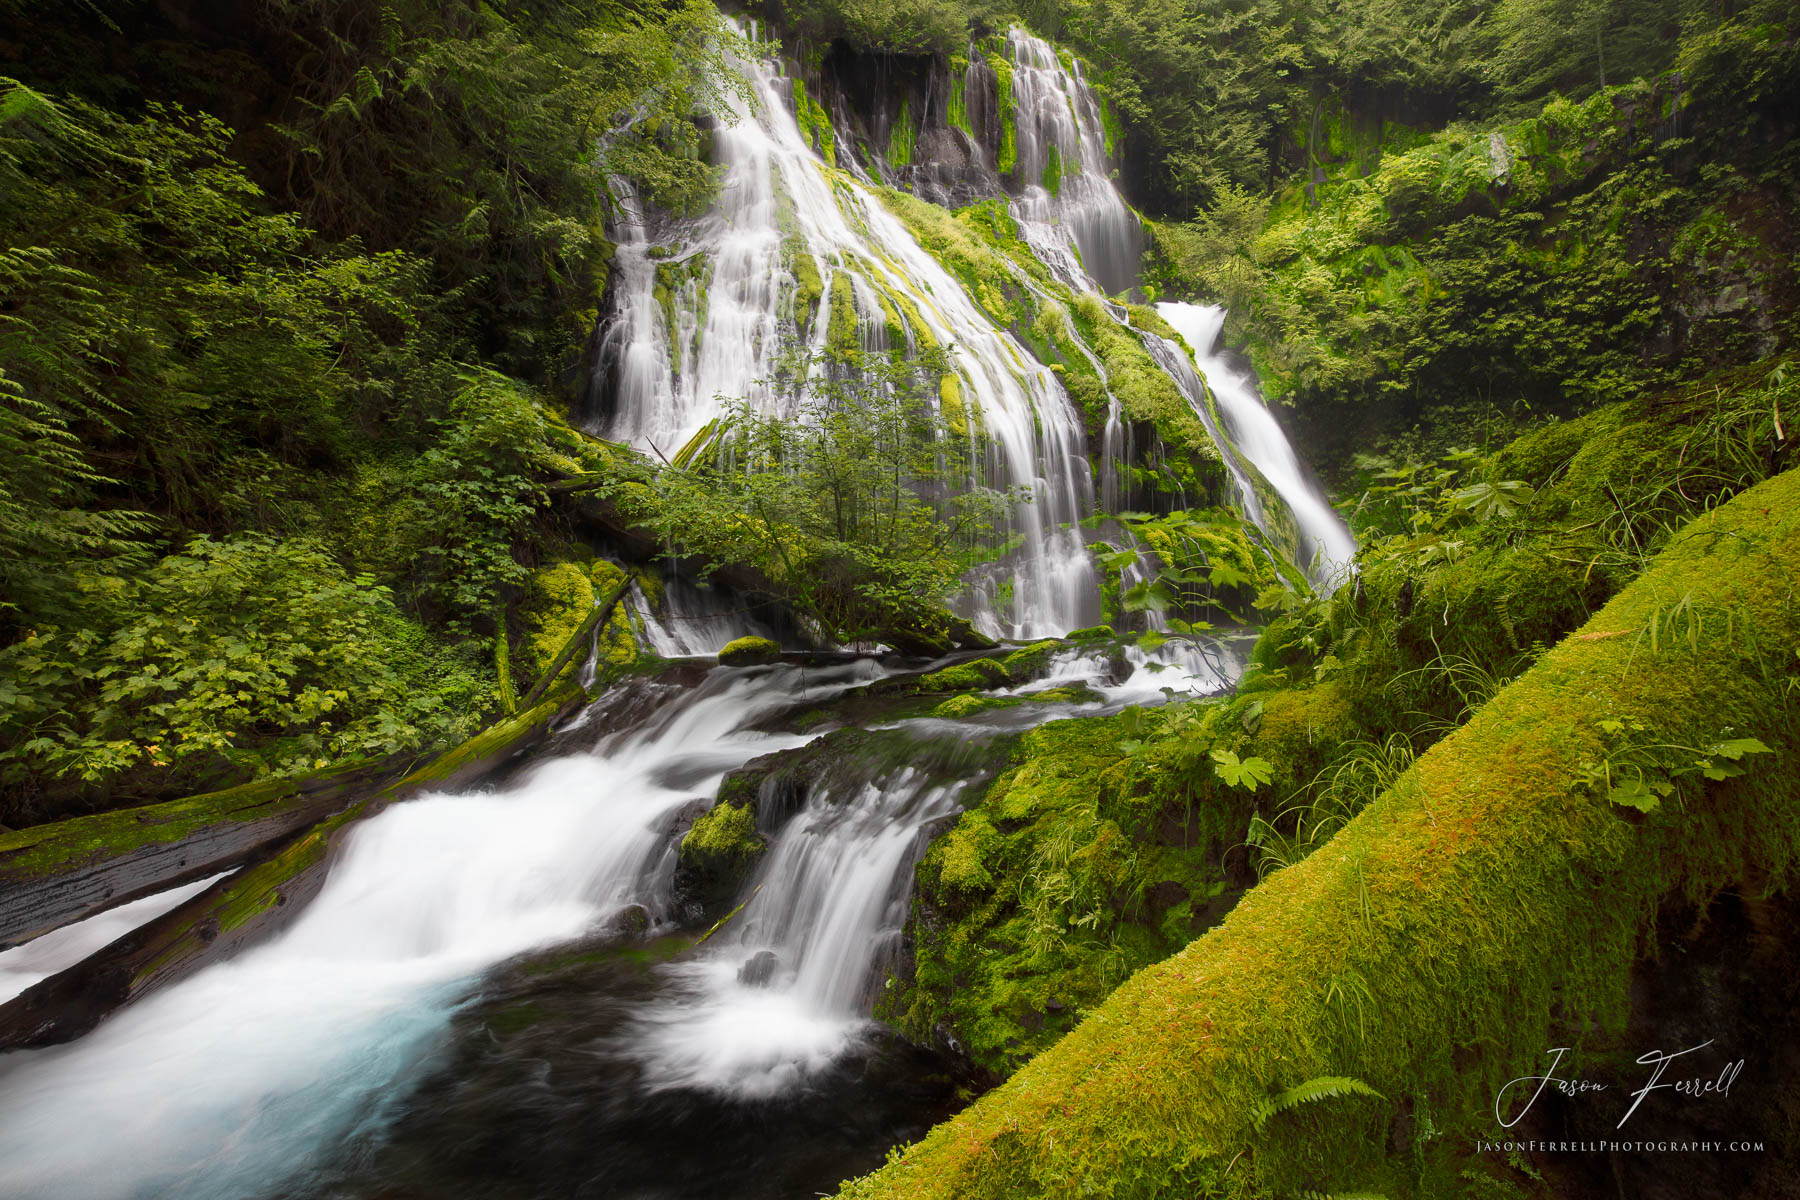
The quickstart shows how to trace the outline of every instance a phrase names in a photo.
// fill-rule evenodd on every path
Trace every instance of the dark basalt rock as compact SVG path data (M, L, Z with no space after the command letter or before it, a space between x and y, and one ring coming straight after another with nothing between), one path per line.
M779 965L779 958L774 952L766 949L757 952L741 966L737 978L742 985L760 987L767 986L772 980Z

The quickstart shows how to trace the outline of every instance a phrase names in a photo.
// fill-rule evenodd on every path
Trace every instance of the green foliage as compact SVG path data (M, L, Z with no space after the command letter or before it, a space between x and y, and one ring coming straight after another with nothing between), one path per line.
M1185 226L1154 226L1159 287L1195 291L1228 304L1227 338L1253 358L1266 393L1300 407L1314 458L1336 467L1369 446L1372 425L1392 438L1420 419L1442 446L1457 425L1513 433L1535 413L1569 413L1765 356L1794 333L1788 305L1778 299L1788 267L1776 232L1792 223L1792 150L1747 156L1744 138L1786 141L1773 115L1776 95L1797 81L1788 38L1745 45L1763 70L1743 73L1708 59L1731 79L1714 86L1690 76L1619 84L1577 101L1556 95L1497 119L1389 139L1385 153L1358 160L1350 149L1264 200L1258 188L1216 188L1212 203ZM1552 37L1561 26L1538 23Z
M1384 1100L1384 1096L1358 1079L1347 1077L1322 1076L1311 1079L1275 1094L1256 1106L1253 1116L1253 1124L1259 1131L1272 1116L1301 1104L1352 1095Z
M836 39L862 50L881 50L904 54L935 53L948 56L963 50L967 44L971 21L999 19L1004 10L990 0L783 0L776 9L786 25L793 30L824 45Z
M490 644L491 624L518 595L545 528L545 478L595 470L609 455L561 424L532 384L558 386L591 333L610 247L602 234L609 179L626 178L650 202L686 212L712 194L695 109L722 76L717 11L696 3L648 13L618 7L286 4L248 12L227 46L205 21L174 28L155 5L119 5L108 33L44 0L9 5L9 37L44 47L0 93L0 425L0 646L69 666L15 674L0 744L16 794L33 797L34 814L146 796L367 747L404 748L442 735L492 702L465 667L511 648ZM197 547L265 544L325 557L291 569L312 580L330 570L394 590L380 602L422 622L377 630L399 676L313 684L306 655L266 678L267 700L184 673L179 704L152 720L148 698L131 695L103 714L81 691L91 671L135 678L137 667L99 661L154 630L143 610ZM262 610L257 636L362 664L367 646L320 639L364 636L353 620L318 620L299 603ZM225 733L203 736L193 711L215 701ZM309 742L293 724L317 708L321 725ZM212 652L176 641L169 653L208 662ZM149 49L108 57L112 38ZM167 47L180 46L183 71L166 70ZM58 708L67 727L38 728Z
M621 474L608 486L625 515L656 530L661 539L716 566L753 568L796 608L840 640L938 632L947 620L942 602L956 586L959 573L981 550L1011 498L999 492L966 487L968 444L944 431L934 415L939 386L950 365L942 350L924 349L915 358L857 353L852 369L820 375L796 359L777 384L796 392L800 421L761 416L740 405L722 419L708 459L658 469L645 466Z
M1210 754L1214 761L1213 772L1225 785L1253 793L1260 785L1270 782L1273 776L1273 767L1267 760L1254 756L1240 760L1235 752L1223 749L1213 749Z
M316 542L247 534L220 541L198 536L181 551L130 577L82 576L79 602L89 619L84 626L43 626L1 651L0 769L14 788L27 778L60 779L98 794L152 778L185 792L250 774L303 772L340 758L392 754L465 732L483 699L483 686L466 668L436 655L420 629L400 616L387 589L347 575Z

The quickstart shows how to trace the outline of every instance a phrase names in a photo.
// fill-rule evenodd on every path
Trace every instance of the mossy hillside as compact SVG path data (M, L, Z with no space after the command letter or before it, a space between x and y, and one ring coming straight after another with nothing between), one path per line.
M1792 567L1800 553L1800 475L1791 472L1754 488L1684 530L1646 574L1436 748L1317 854L1256 887L1216 931L1129 981L1092 1018L1014 1078L844 1194L859 1197L1226 1194L1261 1195L1353 1188L1404 1197L1463 1190L1460 1172L1509 1176L1502 1162L1469 1157L1469 1134L1486 1130L1495 1085L1530 1071L1548 1045L1602 1046L1627 1008L1629 972L1660 899L1675 892L1697 900L1737 881L1778 887L1800 853L1791 646L1800 640L1800 602ZM1598 722L1622 715L1643 723L1643 742L1705 747L1722 736L1756 736L1776 750L1735 781L1683 790L1641 819L1584 786L1585 764L1618 751ZM1251 1127L1256 1105L1276 1090L1326 1074L1358 1077L1388 1098L1324 1103ZM1637 639L1697 577L1710 581L1709 613L1695 648L1683 639L1652 650ZM1403 1102L1430 1112L1442 1135L1390 1158L1388 1134Z
M1126 419L1146 426L1170 451L1145 481L1152 489L1223 500L1227 489L1218 450L1183 396L1134 335L1116 323L1096 296L1077 295L1055 280L1029 250L1003 206L993 200L951 213L905 193L884 189L881 199L996 323L1012 331L1056 374L1084 415L1090 438L1097 441L1106 423L1110 395L1118 398ZM1151 309L1131 308L1132 327L1173 335ZM1104 381L1093 365L1096 359L1105 373Z
M884 1014L916 1040L954 1041L977 1066L1001 1079L1055 1042L1131 973L1178 950L1221 915L1252 876L1242 845L1254 813L1282 809L1344 745L1360 733L1335 685L1281 693L1263 702L1206 700L1166 710L1052 722L1024 735L1009 770L932 846L918 868L911 932L915 951L884 1000ZM1214 749L1271 760L1274 775L1258 796L1225 785L1212 770Z

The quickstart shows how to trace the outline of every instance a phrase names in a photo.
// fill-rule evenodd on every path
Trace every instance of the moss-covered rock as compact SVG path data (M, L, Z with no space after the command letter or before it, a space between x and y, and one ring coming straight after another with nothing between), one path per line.
M1008 671L1000 661L990 658L979 658L967 662L948 667L905 681L905 690L921 694L982 690L1006 686L1013 681Z
M769 639L756 636L748 636L733 640L718 651L718 660L721 665L734 667L764 665L776 661L780 655L780 645Z
M1010 653L1002 660L1002 664L1009 677L1020 683L1028 682L1042 677L1048 672L1051 656L1063 645L1058 639L1045 639Z
M767 849L767 841L756 829L756 810L750 805L737 805L722 801L699 817L680 843L676 883L677 898L699 905L708 916L715 916L732 902Z
M517 610L518 646L512 660L525 672L526 687L538 679L591 614L596 604L605 601L627 577L622 567L602 559L587 563L566 559L543 566L531 574ZM600 665L621 665L635 660L638 646L628 611L622 605L610 615L599 636ZM574 660L564 673L579 670L583 662Z
M934 717L953 720L967 718L980 712L1023 705L1024 699L1017 697L1006 697L966 693L951 697L936 706L930 714Z

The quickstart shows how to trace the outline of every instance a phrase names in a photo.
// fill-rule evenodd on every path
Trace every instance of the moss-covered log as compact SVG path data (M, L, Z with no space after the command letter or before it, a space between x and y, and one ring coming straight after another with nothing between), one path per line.
M575 684L566 683L533 709L505 719L397 781L339 803L340 810L285 841L259 845L260 860L114 942L79 963L34 985L0 1007L0 1051L61 1043L85 1033L116 1008L227 956L267 935L305 906L322 888L332 851L348 828L390 804L428 790L454 789L472 784L545 736L552 722L581 703L585 693Z
M113 906L226 869L339 811L353 796L393 770L390 763L354 763L300 778L263 779L222 791L160 804L86 816L0 835L0 948L15 945Z
M1702 898L1740 882L1761 892L1785 882L1800 851L1800 703L1796 703L1795 647L1800 641L1800 473L1791 472L1754 488L1686 529L1643 576L1435 748L1317 853L1254 888L1218 929L1128 981L1082 1025L992 1093L844 1193L856 1197L1271 1195L1370 1189L1393 1197L1466 1193L1465 1172L1507 1172L1503 1159L1471 1157L1470 1134L1492 1130L1495 1087L1539 1069L1548 1046L1601 1049L1628 1012L1630 973L1664 897ZM1382 1094L1309 1104L1258 1123L1258 1107L1294 1085L1326 1076L1354 1077ZM1676 788L1648 813L1615 801L1596 768L1649 770ZM1739 778L1707 784L1696 767L1720 741L1750 737L1768 744Z

